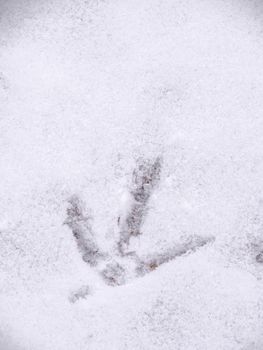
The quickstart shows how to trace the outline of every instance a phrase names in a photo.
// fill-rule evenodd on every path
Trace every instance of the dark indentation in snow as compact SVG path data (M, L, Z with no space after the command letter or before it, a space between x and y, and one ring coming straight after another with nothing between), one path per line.
M194 252L205 245L214 241L214 237L211 236L207 237L195 236L195 235L187 238L185 243L178 244L162 253L157 253L153 254L141 259L139 264L137 268L137 272L140 276L150 272L154 270L159 266L187 253Z
M177 258L185 254L193 252L209 243L214 241L214 236L204 237L196 235L189 236L179 243L161 252L160 251L144 257L140 257L136 251L132 252L127 250L131 236L142 234L141 229L143 221L147 213L149 200L155 188L160 181L161 167L162 161L160 156L152 160L141 158L137 160L136 167L133 172L132 181L128 195L131 201L127 207L127 212L117 220L120 228L120 235L118 243L118 251L112 254L108 253L103 253L99 248L91 224L92 217L79 197L74 195L68 199L67 217L65 223L70 228L77 243L78 248L82 256L83 260L96 269L96 271L107 285L112 286L119 286L125 284L129 278L128 276L137 278L153 271L161 265ZM89 287L83 286L76 292L71 295L69 299L73 303L81 298L85 298L90 294ZM256 259L263 261L263 257L259 254Z
M74 237L77 243L78 248L81 253L83 260L90 265L95 266L100 258L103 257L103 253L99 249L96 240L95 236L92 230L91 223L92 217L87 211L84 204L78 196L74 195L68 199L69 206L67 210L67 218L64 223L71 229Z
M125 283L125 269L117 262L110 262L112 263L108 263L105 268L101 271L101 274L106 284L110 285L111 286L116 286L121 285Z
M256 256L256 261L259 263L263 263L263 251L261 252L257 255Z
M118 223L122 222L120 229L120 238L118 244L119 252L123 255L129 244L130 238L133 236L137 236L141 234L141 228L143 220L147 213L147 205L151 195L154 189L160 180L161 166L162 160L160 156L152 160L140 158L137 161L136 167L133 172L131 188L130 189L130 193L132 200L130 209L125 218L118 219Z
M78 291L71 294L69 298L69 301L72 303L74 303L80 299L86 299L87 296L90 295L90 290L89 286L84 285L84 286L81 287Z

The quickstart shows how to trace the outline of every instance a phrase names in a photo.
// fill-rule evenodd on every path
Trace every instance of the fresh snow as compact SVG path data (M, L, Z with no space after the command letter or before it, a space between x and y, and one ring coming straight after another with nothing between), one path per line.
M263 41L262 28L263 6L260 0L64 0L1 0L0 5L0 302L0 350L205 350L263 350L263 265L258 256L263 250L263 75ZM123 257L118 250L121 228L130 224L127 219L136 206L135 195L143 196L139 208L142 221L138 225L142 234L132 236ZM162 160L160 178L155 186L141 175L148 189L140 192L134 177L140 159L152 165L158 157ZM97 264L91 266L84 261L75 237L86 233L82 226L89 227L100 249ZM84 205L73 215L74 225L67 225L69 202L73 195ZM145 264L137 271L138 259Z

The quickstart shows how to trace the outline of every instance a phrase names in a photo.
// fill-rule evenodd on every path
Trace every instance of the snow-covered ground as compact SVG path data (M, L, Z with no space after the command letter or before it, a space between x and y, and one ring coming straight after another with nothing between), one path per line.
M219 350L263 350L263 247L263 25L263 5L259 0L0 0L0 350ZM90 231L103 254L96 267L85 262L76 240L77 233L84 227ZM160 159L160 179L141 194L134 178L139 160L148 163ZM136 194L143 197L138 207L143 220L137 225L141 234L130 238L128 250L135 252L136 257L118 252L117 245L122 234L129 232L129 223ZM101 272L111 273L110 265L120 282L109 285ZM81 215L73 215L69 208L73 197L80 204ZM138 272L138 259L144 263L144 273Z

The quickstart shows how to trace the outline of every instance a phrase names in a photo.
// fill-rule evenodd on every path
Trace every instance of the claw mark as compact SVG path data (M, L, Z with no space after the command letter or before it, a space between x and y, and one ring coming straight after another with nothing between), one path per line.
M161 158L159 157L153 160L146 160L141 158L137 160L137 166L133 172L132 183L129 195L129 211L124 216L118 218L118 223L120 227L120 238L118 244L118 248L121 255L124 255L126 250L129 245L130 238L133 236L137 236L141 234L141 227L145 216L147 212L147 206L151 195L154 189L160 180L161 166Z
M94 267L97 263L99 258L103 256L103 255L100 251L95 238L90 222L92 218L89 214L85 213L85 207L83 202L75 195L68 200L70 205L67 211L67 218L64 223L71 229L74 236L76 240L78 248L82 255L83 260Z
M215 238L212 236L207 237L195 236L190 236L185 243L178 244L174 247L167 250L163 253L156 253L150 256L148 256L140 260L140 262L136 270L137 270L138 275L143 275L150 272L154 270L161 265L175 259L176 258L190 252L194 252L198 249L208 244L209 243L214 242Z

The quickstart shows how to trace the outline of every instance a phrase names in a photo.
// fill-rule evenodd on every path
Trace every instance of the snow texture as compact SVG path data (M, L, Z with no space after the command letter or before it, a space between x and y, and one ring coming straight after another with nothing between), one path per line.
M263 3L259 0L0 0L0 334L0 350L263 350L263 343L263 90Z

